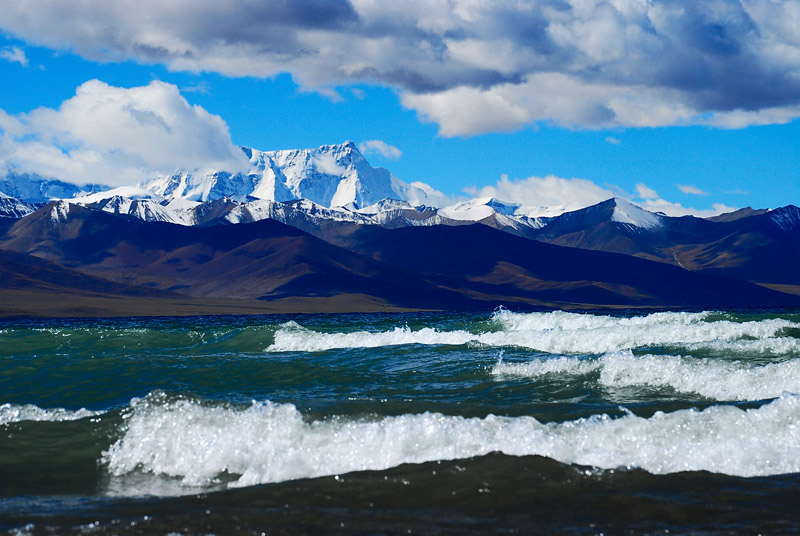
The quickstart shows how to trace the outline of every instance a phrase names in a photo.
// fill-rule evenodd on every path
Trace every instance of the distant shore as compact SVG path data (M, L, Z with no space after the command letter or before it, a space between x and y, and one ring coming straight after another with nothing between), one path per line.
M410 309L379 302L367 296L351 295L311 298L288 298L275 301L193 298L159 298L95 295L50 294L34 291L2 289L0 293L0 319L19 318L136 317L226 315L261 315L270 314L402 312L421 311L421 309Z
M40 291L9 289L0 289L0 320L23 318L100 318L205 316L228 315L237 316L299 314L396 313L454 310L450 307L432 308L412 308L393 305L363 294L343 294L332 296L308 297L292 297L274 300L218 299L210 298L180 297L160 298L94 294L48 293ZM580 311L609 311L626 309L646 311L667 310L680 310L684 308L648 305L612 304L607 305L551 302L487 302L484 307L473 307L468 309L491 311L501 305L517 311L542 311L557 310Z

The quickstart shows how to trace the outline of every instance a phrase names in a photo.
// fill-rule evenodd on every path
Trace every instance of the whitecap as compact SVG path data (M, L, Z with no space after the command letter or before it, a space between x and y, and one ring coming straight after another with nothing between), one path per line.
M350 348L368 348L415 344L428 345L460 345L473 344L497 347L517 347L557 354L601 354L607 352L654 346L717 344L745 339L758 339L775 338L788 328L797 328L800 324L783 319L767 319L758 321L738 322L727 320L708 321L710 313L689 313L667 312L628 318L562 312L515 314L503 309L492 318L498 330L477 333L461 330L443 331L428 327L417 330L401 327L386 331L374 332L367 331L326 333L307 329L294 322L284 324L276 331L273 343L267 348L268 352L302 351L311 352Z
M682 393L692 393L711 399L723 401L747 401L768 399L778 397L785 393L800 393L800 358L776 363L762 364L716 359L700 359L677 356L649 355L635 356L630 350L605 354L598 359L584 359L572 357L544 358L522 363L498 362L492 369L492 374L499 378L511 376L537 378L550 374L580 376L599 371L599 384L606 387L621 387L644 386L659 388L670 388Z
M62 408L58 408L44 409L32 404L19 405L7 403L0 405L0 426L23 421L52 421L56 422L77 420L102 414L102 411L91 411L83 408L76 410L69 410Z
M715 406L702 410L681 410L670 413L658 412L646 419L630 413L616 419L603 415L559 423L543 423L530 416L470 418L429 413L384 417L372 420L331 419L307 423L294 405L262 402L243 408L221 405L211 406L188 400L160 401L154 398L135 401L126 421L125 434L102 455L111 475L152 474L179 479L186 487L217 483L221 475L234 476L233 487L366 470L381 470L402 464L467 458L498 451L513 456L542 455L564 463L587 465L602 469L639 468L658 474L701 470L745 477L800 472L800 398L788 394L758 408L745 410L734 406Z

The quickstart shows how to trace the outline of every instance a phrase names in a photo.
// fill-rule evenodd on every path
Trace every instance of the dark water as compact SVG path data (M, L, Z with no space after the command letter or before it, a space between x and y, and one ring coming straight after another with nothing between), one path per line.
M609 316L556 313L517 314L503 311L484 315L433 314L10 322L0 325L0 533L19 534L446 534L467 532L497 534L795 534L800 524L800 399L800 331L800 315L788 313L665 313Z

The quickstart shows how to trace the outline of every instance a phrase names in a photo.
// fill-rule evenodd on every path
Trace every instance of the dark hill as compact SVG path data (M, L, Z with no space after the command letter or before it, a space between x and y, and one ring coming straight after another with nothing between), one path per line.
M380 263L334 246L287 225L271 220L229 226L189 227L157 222L151 223L72 205L67 215L59 220L59 205L53 203L13 225L0 242L0 247L35 255L87 274L131 285L153 288L194 296L234 299L277 299L292 296L331 296L343 294L364 294L396 305L414 307L475 307L472 300L419 276Z
M800 285L800 210L792 205L770 211L747 209L709 219L690 217L659 217L659 225L651 227L640 227L612 220L616 200L612 199L597 205L558 216L541 229L529 232L527 237L557 245L625 254L671 264L691 270L722 275L757 283Z
M346 310L358 310L365 303L371 308L487 309L502 304L513 307L535 306L768 307L800 304L799 298L726 277L693 273L674 266L618 254L563 247L522 238L482 225L415 227L390 230L374 226L343 225L340 234L348 250L324 241L300 230L272 220L203 227L190 227L145 221L62 203L52 203L13 224L0 239L0 247L56 263L72 277L85 276L106 281L85 280L89 288L112 284L159 294L203 299L275 302L291 299L310 299ZM325 232L336 234L336 226L330 224Z
M351 247L365 255L371 255L382 262L430 275L445 275L500 288L513 289L521 296L536 295L547 299L601 304L662 305L699 307L779 306L797 304L798 299L730 278L694 273L675 266L619 254L562 247L519 237L481 225L452 227L444 226L406 228L392 230L364 229Z

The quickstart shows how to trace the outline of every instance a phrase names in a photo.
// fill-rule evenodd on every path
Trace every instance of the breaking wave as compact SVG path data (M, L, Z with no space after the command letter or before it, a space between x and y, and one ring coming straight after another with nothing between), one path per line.
M535 360L523 363L498 362L492 369L492 374L501 379L509 376L536 378L551 374L563 374L573 376L582 376L599 371L599 382L602 386L613 387L646 386L658 388L671 388L678 392L698 394L709 399L725 401L750 401L776 398L785 393L800 393L800 360L796 359L782 362L756 365L742 361L727 361L715 359L697 359L675 356L663 356L651 355L635 356L630 350L605 354L597 359L566 357Z
M743 409L732 406L715 406L702 410L681 410L670 413L658 412L646 419L630 413L617 419L605 415L559 423L543 423L530 416L469 418L434 413L410 414L366 420L331 419L307 422L293 405L262 402L244 408L225 405L210 405L187 399L172 399L156 394L132 402L122 437L102 454L109 471L118 477L131 473L147 473L179 479L187 487L225 482L234 487L367 470L380 470L408 463L468 458L494 452L515 456L540 455L565 463L593 466L601 469L640 468L656 474L702 470L740 476L769 475L800 472L800 396L785 395L756 409Z
M102 414L102 411L92 411L82 408L74 411L61 408L44 409L32 404L19 405L7 403L0 405L0 426L6 425L12 423L26 421L52 421L56 422L77 420L95 416Z
M494 315L486 331L474 333L466 330L441 331L430 327L414 330L404 327L380 332L360 331L345 333L326 333L310 330L294 322L283 324L275 333L273 342L266 350L270 352L298 351L313 352L349 348L372 348L399 345L419 344L424 345L460 345L473 344L497 347L511 346L558 354L595 354L653 346L693 345L697 348L725 349L725 344L734 347L741 344L750 350L760 345L767 349L783 352L800 352L800 340L782 336L787 329L800 328L799 323L783 319L768 319L753 321L712 320L709 312L699 313L667 312L629 318L562 312L521 314L502 310Z

